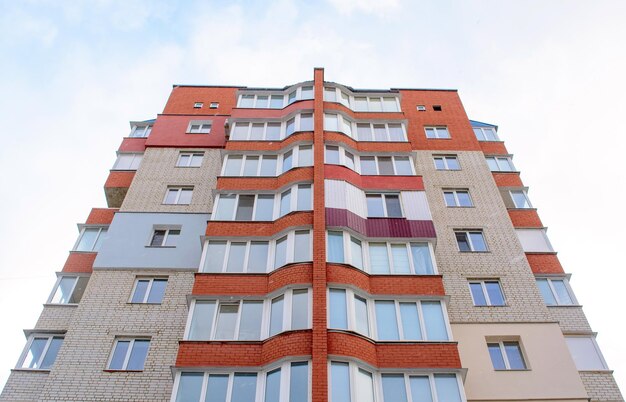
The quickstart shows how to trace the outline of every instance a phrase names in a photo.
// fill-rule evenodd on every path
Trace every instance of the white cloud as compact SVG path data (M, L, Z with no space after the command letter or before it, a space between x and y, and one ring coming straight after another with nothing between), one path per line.
M351 14L355 12L361 12L369 14L386 14L398 8L400 3L399 0L327 0L336 10L342 14Z

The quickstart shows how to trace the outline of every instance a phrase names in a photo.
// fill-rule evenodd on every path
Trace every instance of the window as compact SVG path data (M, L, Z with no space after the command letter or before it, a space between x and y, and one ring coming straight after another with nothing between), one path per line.
M285 331L310 328L310 292L307 288L288 290L282 294L272 298L257 300L195 300L190 314L190 321L186 339L191 340L261 340Z
M30 336L28 343L21 357L17 367L25 369L50 370L56 359L58 353L63 343L63 336L57 335L42 335L35 334Z
M446 139L450 138L450 135L448 130L447 127L443 126L433 126L431 127L425 127L425 129L426 137L430 139Z
M368 213L368 217L392 217L394 218L403 217L399 194L366 194L366 198Z
M273 194L218 194L217 203L213 220L271 221L294 211L312 210L312 188L311 184L301 184L295 185L283 192L277 197ZM278 205L275 207L274 199L278 199ZM275 215L275 211L278 211L278 216Z
M360 173L363 175L414 175L414 174L410 157L396 156L359 156Z
M530 208L532 208L532 206L525 191L523 190L511 190L510 192L515 208L525 209Z
M492 172L499 172L497 171L506 172L511 172L515 171L515 168L510 158L511 157L486 157L487 164Z
M192 199L193 187L169 187L166 192L165 198L163 202L164 204L168 204L189 205Z
M223 172L223 176L270 176L274 177L277 176L278 155L227 155L224 165Z
M312 260L310 230L299 230L290 232L286 235L274 240L237 241L211 240L205 243L202 266L202 272L220 273L225 272L258 273L265 273L289 263ZM274 259L270 264L270 249L274 255Z
M211 121L191 121L187 130L187 133L194 134L206 134L210 133L211 129Z
M480 141L499 141L494 127L473 127L473 130L475 134L477 139Z
M162 302L165 292L167 284L167 278L138 278L135 282L130 303L148 303L159 304Z
M385 372L379 373L360 367L355 363L349 362L330 361L330 401L335 402L430 402L434 401L445 402L463 402L461 383L455 373L417 373Z
M440 105L433 105L433 111L442 111L442 106Z
M181 152L177 161L176 166L179 167L199 167L201 166L204 153Z
M522 248L525 252L530 252L549 253L554 251L544 229L517 229L516 227L515 231L521 244Z
M399 100L395 97L366 96L354 96L354 105L353 110L359 112L395 112L399 111Z
M181 231L180 228L174 229L169 228L167 229L155 229L152 235L149 246L152 247L175 247L179 236Z
M69 276L63 275L58 277L57 281L54 287L52 294L48 299L48 303L55 304L75 304L80 302L86 287L89 280L89 276Z
M498 280L470 280L469 285L474 306L504 306L505 302L500 283Z
M136 125L132 125L131 133L130 133L129 137L136 138L144 138L148 137L151 132L152 128L152 125L145 125L140 124Z
M608 367L596 342L593 337L577 336L565 336L566 342L577 369L580 371L603 370L608 370Z
M332 87L325 87L324 90L324 101L331 102L337 102L337 99L336 88Z
M469 194L469 191L464 189L465 190L445 190L443 191L445 203L447 207L472 207L473 205L472 201Z
M219 106L219 102L211 102L209 107L211 108L209 109L217 109Z
M498 341L500 342L487 343L489 353L493 366L495 370L525 370L527 367L523 357L519 342L515 341Z
M325 163L328 164L339 164L339 147L335 146L326 146L325 151Z
M229 140L252 141L277 141L285 138L296 132L313 130L313 115L310 113L300 113L289 119L285 122L278 121L262 122L253 122L239 121L235 122L230 133Z
M487 246L484 239L483 232L479 230L468 230L466 231L455 231L455 234L459 251L464 252L484 252L488 251Z
M194 108L202 108L203 106L203 102L195 102L194 104Z
M285 362L264 372L227 372L223 371L213 372L181 372L175 383L175 402L247 402L252 401L275 402L308 402L311 387L309 381L309 364L306 360L302 362Z
M547 305L572 305L576 304L575 300L571 293L569 286L565 278L537 278L536 282L546 304Z
M120 338L115 340L113 350L107 367L109 370L132 371L143 371L145 362L150 344L150 339L135 338L133 339Z
M434 156L434 160L435 166L437 170L460 170L460 165L458 161L457 156L451 155L449 156Z
M357 141L369 141L392 142L405 142L406 138L403 124L397 123L357 123Z
M238 108L263 108L280 109L298 100L302 100L313 99L314 90L312 86L301 86L286 95L287 99L287 103L285 105L285 94L281 92L277 93L242 94L239 95L238 104Z
M82 229L82 230L78 240L74 248L74 251L97 252L106 236L108 228L104 227L86 227Z
M113 168L113 170L137 170L141 162L143 154L139 153L119 153Z
M425 105L417 105L416 107L417 111L425 111L427 110Z

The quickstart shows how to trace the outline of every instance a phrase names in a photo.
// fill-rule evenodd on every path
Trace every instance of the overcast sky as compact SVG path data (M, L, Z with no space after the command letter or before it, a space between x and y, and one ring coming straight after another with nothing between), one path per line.
M77 222L84 222L91 208L106 206L103 187L121 138L129 133L128 121L154 118L163 108L173 84L227 84L257 86L281 86L312 79L314 66L325 67L326 79L359 88L457 88L470 118L497 124L525 184L567 273L572 273L571 285L584 308L606 358L622 388L626 392L626 358L623 292L626 272L623 255L626 195L624 167L626 136L623 120L626 113L626 2L557 0L425 1L402 0L252 1L97 1L0 1L0 200L0 243L4 246L0 256L0 387L5 381L25 345L23 329L33 328L59 271L77 237Z

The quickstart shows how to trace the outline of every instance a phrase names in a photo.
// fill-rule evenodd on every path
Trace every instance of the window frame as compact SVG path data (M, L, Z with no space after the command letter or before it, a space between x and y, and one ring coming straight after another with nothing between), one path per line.
M60 348L63 346L65 333L55 332L57 333L47 333L33 332L28 335L28 338L23 350L14 369L16 370L39 371L51 371L58 357L59 350L52 363L49 368L40 368L46 357L53 339L61 339L62 341ZM47 339L44 347L42 350L41 355L37 360L37 367L24 367L24 364L33 343L36 338L43 339Z
M229 177L278 177L293 169L301 167L309 167L313 166L313 162L314 148L312 143L308 143L306 144L301 144L285 149L285 152L274 154L248 154L230 153L225 155L220 172L220 176ZM261 167L263 159L267 157L276 157L276 167L273 176L261 175ZM238 174L234 175L226 175L227 162L234 157L241 157L241 163ZM255 175L250 176L244 174L246 161L252 157L257 157L258 159ZM306 151L310 149L312 163L307 165L301 161L302 157L301 153ZM292 164L290 168L284 171L284 165L285 155L291 151Z
M153 304L158 305L162 304L165 294L166 290L164 291L163 298L158 302L148 302L154 281L166 281L166 289L169 282L169 277L165 276L156 276L152 277L144 276L136 276L135 280L127 303L140 305L145 304ZM145 281L149 281L148 285L146 289L145 294L141 302L134 302L132 301L137 290L137 286L140 281Z
M447 208L471 208L475 207L472 197L471 197L469 189L465 188L452 189L448 188L443 188L442 191L444 202ZM466 193L469 200L470 205L461 205L459 200L458 193ZM455 204L453 205L448 204L448 201L446 197L446 193L451 193L454 198Z
M440 171L458 171L462 170L462 168L459 160L458 155L433 155L433 162L435 166L435 170ZM449 167L448 159L451 159L456 160L457 164L460 167L457 169L453 169ZM439 169L437 166L437 159L441 159L443 163L444 167L444 169Z
M203 162L205 153L197 151L180 151L177 160L175 167L192 168L196 168L201 167ZM183 156L188 156L189 158L188 164L181 164L181 160ZM192 163L196 157L200 157L200 163L197 165L192 164Z
M483 229L454 229L453 231L454 233L458 251L462 253L482 253L491 252L485 236ZM470 234L474 234L476 233L480 233L483 239L483 243L485 244L485 250L476 250L472 240ZM471 250L461 250L457 236L460 233L464 233L466 242Z
M514 209L534 209L534 208L531 203L526 190L522 189L513 189L509 190L509 195L514 206ZM526 207L523 206L521 207L517 205L516 200L513 194L515 193L520 193L524 197L525 201L528 206Z
M530 371L531 369L528 363L528 359L525 352L521 342L519 338L513 339L489 339L489 336L486 343L487 347L487 353L489 356L492 363L492 367L494 371L502 372L505 371ZM504 343L515 343L520 353L521 360L525 368L511 368L509 357L506 350ZM495 344L499 345L500 353L501 356L505 365L504 369L495 368L493 360L489 351L489 345L495 345Z
M497 131L495 127L478 127L472 126L472 128L477 140L480 142L499 142L501 141L498 136ZM485 134L489 129L492 133L493 131L493 138L495 139L489 139L487 135ZM476 132L476 130L479 130L481 134L482 138L482 140Z
M132 124L131 131L128 137L131 138L148 138L153 128L153 123L148 124L148 123L144 124L138 123L134 124Z
M194 102L194 109L199 109L203 107L203 102Z
M349 137L358 142L408 142L406 123L403 121L370 120L368 121L352 120L346 116L340 113L324 113L323 127L324 131L339 132ZM392 130L391 125L400 126L402 133L402 139L398 140L392 139ZM360 126L368 125L371 139L361 138L358 132ZM386 138L382 140L376 138L375 126L384 125ZM332 127L328 124L332 119L336 122Z
M108 232L109 225L81 225L79 236L72 249L73 252L99 252L99 247L98 245L101 241L101 236L106 235ZM78 247L87 230L97 229L98 232L95 238L91 247L87 250L78 250Z
M167 186L165 195L163 199L162 205L191 205L193 200L193 196L194 186ZM183 191L191 191L191 198L189 203L179 203L180 198ZM167 198L170 191L176 190L177 194L174 203L167 203Z
M540 280L547 280L548 287L552 294L552 296L556 302L556 304L548 304L540 289L538 285L537 286L540 293L544 301L546 306L550 307L559 306L579 306L579 303L575 296L572 288L569 283L569 278L566 276L536 276L535 278L537 283ZM559 281L563 282L563 285L569 296L571 303L565 303L560 300L559 294L552 282L554 281Z
M428 125L424 126L425 139L451 139L451 134L447 126L443 125ZM429 130L434 133L434 136L429 136ZM442 133L440 136L440 132Z
M54 297L60 285L63 278L75 278L74 283L72 286L68 299L74 298L74 293L78 284L79 280L82 278L87 278L87 283L90 277L90 274L81 273L77 273L65 274L62 272L57 273L57 278L54 285L52 290L45 304L64 305L75 305L79 304L82 299L83 295L81 295L80 300L74 303L66 302L68 303L53 302ZM85 287L88 285L85 283ZM84 289L83 292L84 295Z
M143 158L144 153L136 152L118 152L116 160L111 170L118 171L136 171L139 167ZM121 160L120 158L125 157L129 157L128 156L132 157L131 161L128 168L121 168L119 167ZM132 166L136 164L136 168Z
M186 132L186 134L210 134L212 129L212 121L210 120L191 120L188 125ZM196 131L193 127L195 126L199 126L197 130ZM208 129L204 127L208 125Z
M139 336L135 337L131 336L118 336L120 337L115 337L114 342L109 355L106 366L105 371L126 372L141 372L145 371L145 364L148 359L148 355L150 351L152 340L150 336ZM148 348L146 352L145 358L143 362L143 366L141 370L127 369L129 360L134 348L135 341L148 341ZM115 352L117 346L120 341L131 341L125 355L124 361L120 369L110 368Z
M513 163L511 156L504 156L490 155L485 157L485 159L489 169L492 172L502 172L506 173L511 172L517 173L518 172ZM498 170L492 170L490 163L489 165L489 160L493 160L495 164L498 168ZM500 161L505 160L508 165L508 169L502 169Z
M470 294L474 307L504 307L508 306L507 299L504 293L501 281L498 279L494 279L489 278L485 279L468 279L468 286ZM501 296L502 296L503 304L493 304L490 297L486 287L486 283L492 283L494 282L498 284L499 291ZM486 304L478 304L474 297L471 286L473 284L480 284L481 288Z
M219 108L219 102L210 102L209 107L209 109L215 109Z
M175 248L177 245L168 245L167 241L170 236L180 236L182 229L182 225L175 225L169 226L155 225L152 230L150 238L148 240L148 244L144 247L157 248ZM164 235L160 245L156 244L152 244L154 240L157 231L165 231ZM170 231L178 231L178 234L171 234Z
M401 192L365 192L366 205L367 211L367 219L373 218L394 219L406 219L402 199L403 198ZM383 215L381 216L370 215L369 207L369 203L367 201L368 196L371 198L376 197L380 197L382 203L383 211ZM387 196L393 196L397 197L400 208L400 216L389 216L387 201Z
M312 110L301 110L288 115L279 120L258 120L254 119L248 120L241 119L232 122L232 127L228 133L228 141L282 141L294 134L301 132L307 132L315 130L314 119ZM271 123L275 126L279 126L278 138L268 138L268 128ZM254 125L259 125L263 124L263 130L260 138L252 138L252 133ZM246 126L245 138L235 138L235 132L239 125ZM310 116L312 125L310 130L302 128L302 120L303 116ZM290 124L293 124L293 131L290 132Z

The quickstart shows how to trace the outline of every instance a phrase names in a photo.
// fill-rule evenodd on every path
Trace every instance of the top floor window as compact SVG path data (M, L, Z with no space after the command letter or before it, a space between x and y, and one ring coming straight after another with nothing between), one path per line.
M310 85L305 85L294 89L288 93L280 92L245 93L239 95L237 107L242 108L258 108L281 109L298 100L304 100L313 99L314 95L314 88Z
M206 134L210 133L211 129L211 121L191 121L188 126L187 133L192 134Z
M480 141L499 141L499 138L497 136L496 131L494 127L473 127L473 130L475 134L477 139Z
M136 124L132 126L131 134L130 132L129 137L138 138L145 138L149 136L151 132L152 128L152 124Z
M97 252L106 236L107 231L107 227L87 227L82 229L81 233L77 242L73 250L76 251Z
M510 157L505 156L503 157L486 157L487 164L492 172L512 172L516 170L512 162Z
M332 87L328 86L324 88L324 101L329 102L337 102L354 111L361 112L400 112L400 105L399 98L390 93L382 95L362 95L358 94L352 95L349 92L338 87Z

